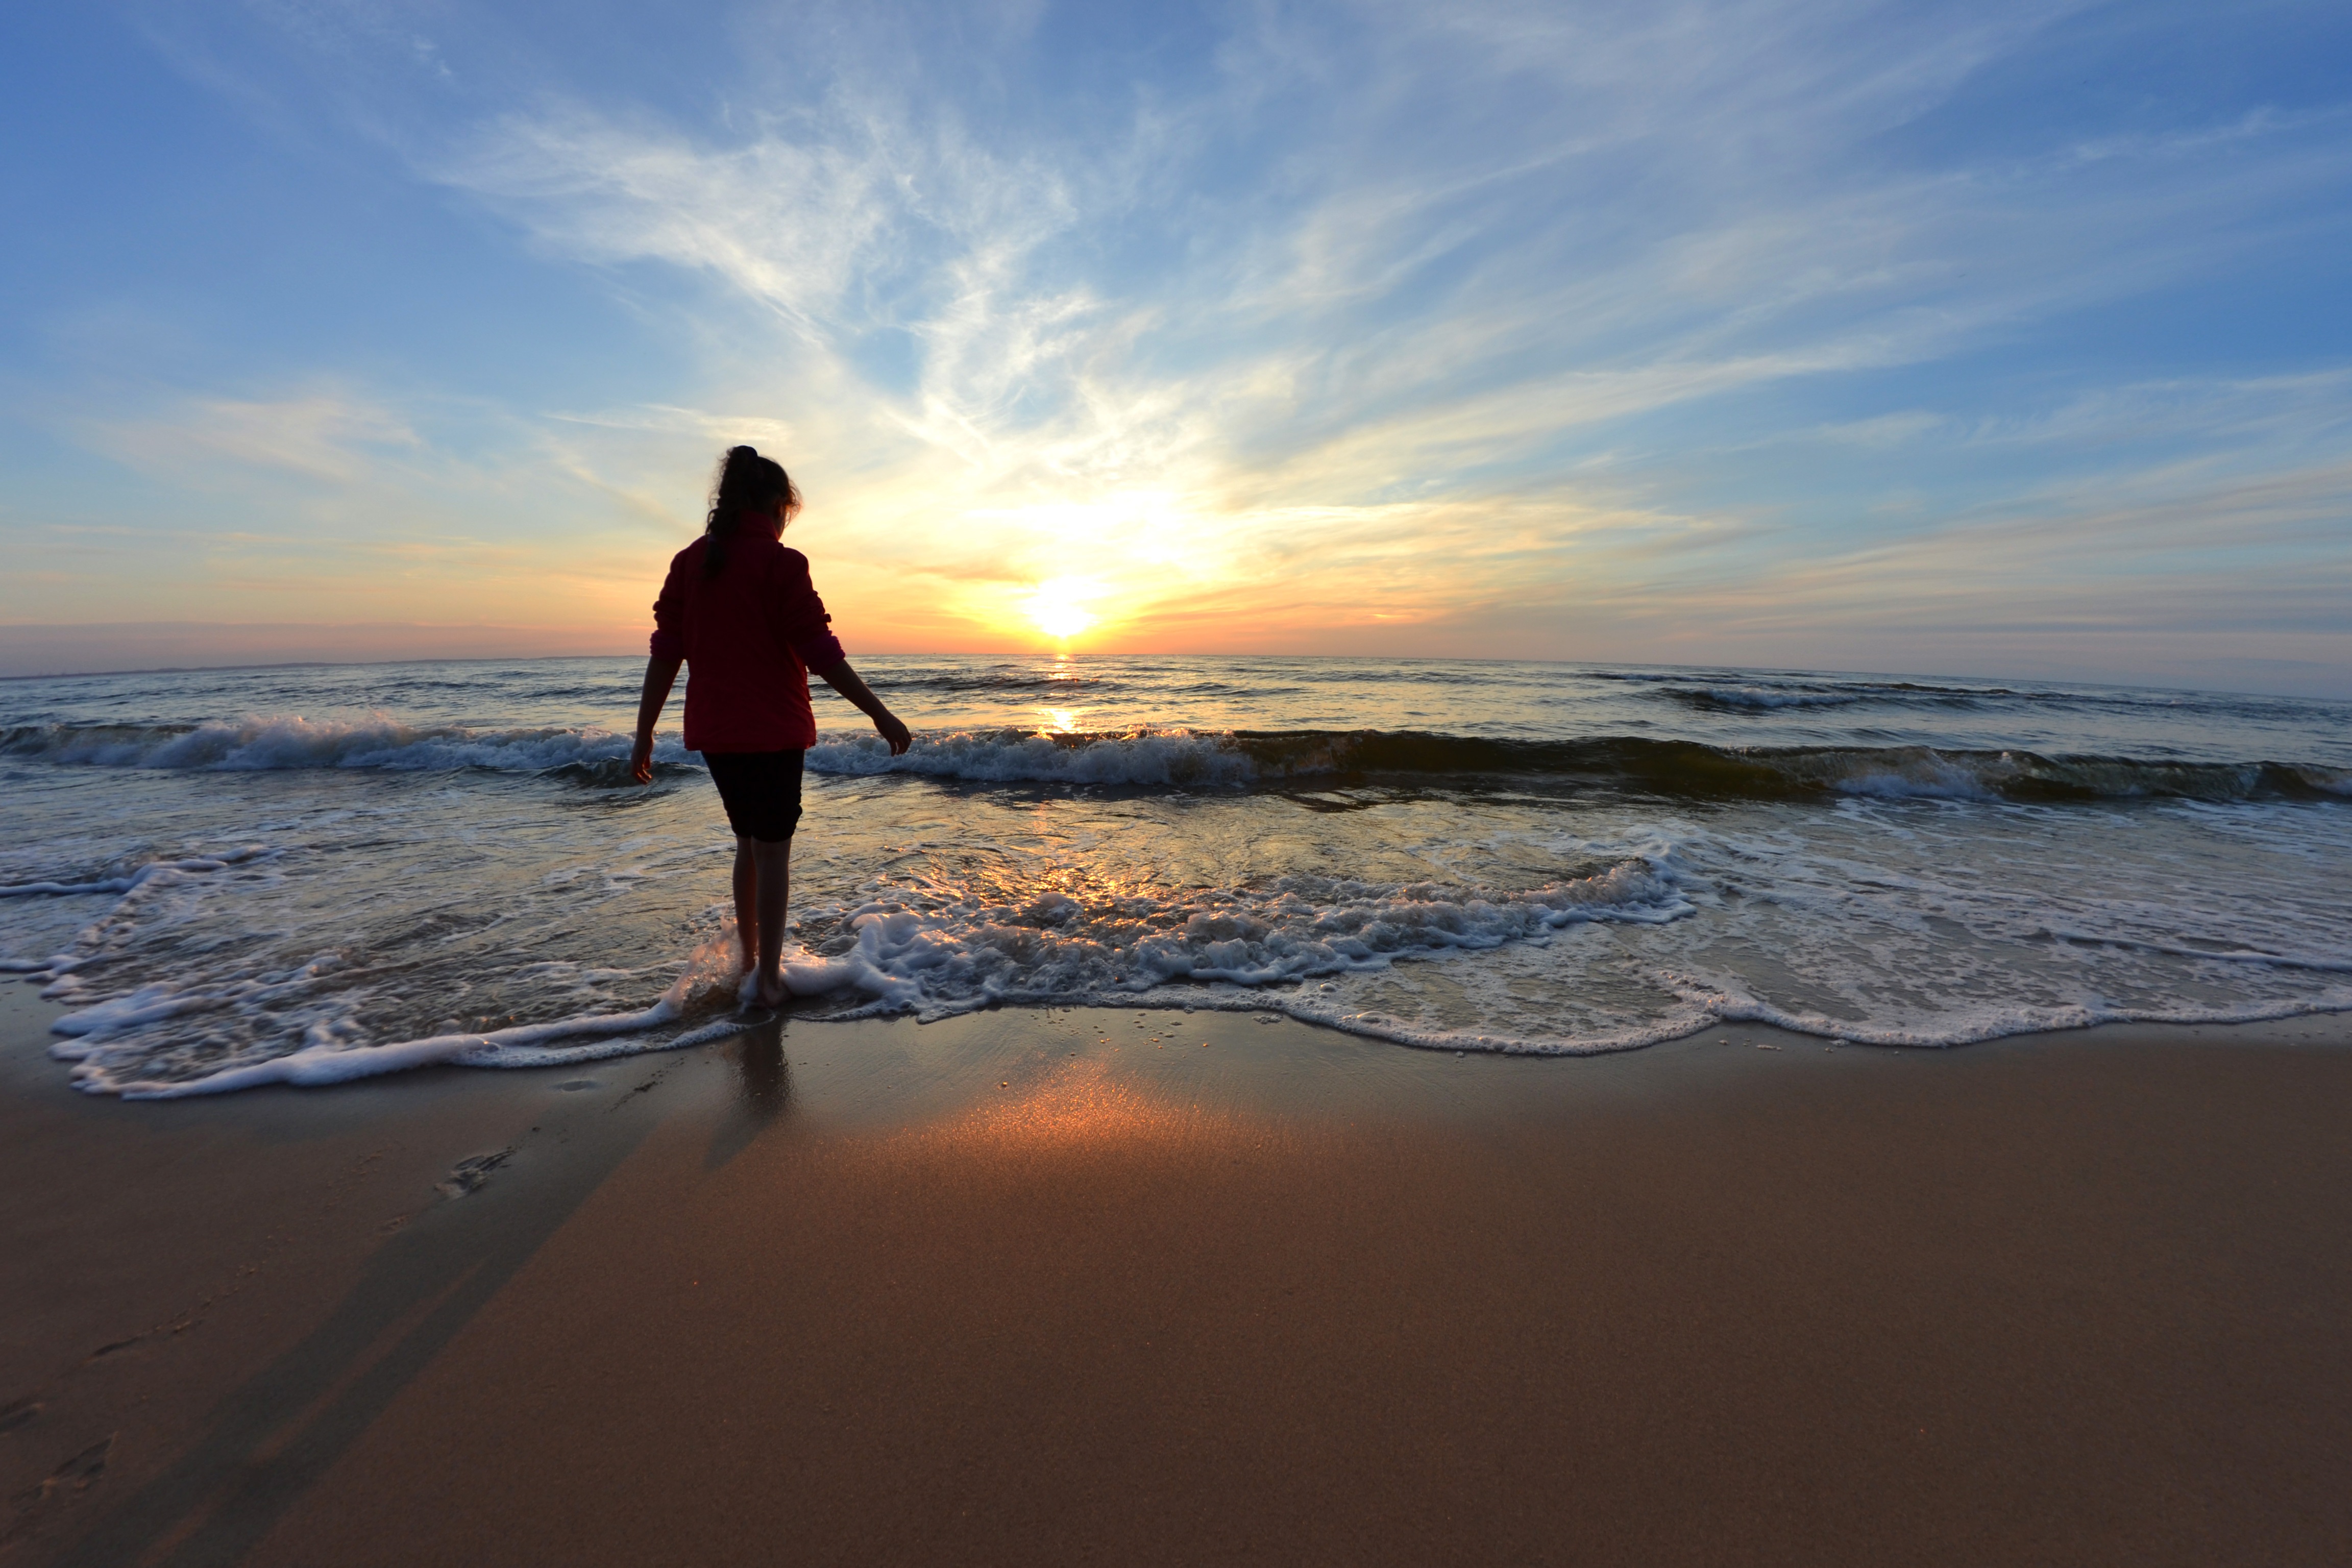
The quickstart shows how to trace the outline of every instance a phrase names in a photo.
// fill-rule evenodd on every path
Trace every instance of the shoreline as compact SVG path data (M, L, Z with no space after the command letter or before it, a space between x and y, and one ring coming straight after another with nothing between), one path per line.
M772 1561L1238 1561L2126 1562L2322 1561L2352 1550L2352 1357L2340 1329L2352 1212L2352 1021L2339 1013L2257 1026L2116 1026L1942 1049L1843 1047L1748 1025L1602 1058L1454 1057L1244 1014L1006 1009L935 1024L791 1022L705 1047L551 1069L429 1068L322 1091L268 1089L157 1105L80 1095L46 1054L46 1005L19 985L0 1012L7 1255L0 1441L9 1563Z

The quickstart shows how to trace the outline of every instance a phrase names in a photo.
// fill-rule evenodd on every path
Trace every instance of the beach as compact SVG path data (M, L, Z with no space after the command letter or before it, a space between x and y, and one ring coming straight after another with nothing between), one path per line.
M1870 1562L2320 1563L2352 1553L2352 1361L2342 1329L2352 1225L2352 1056L2340 1016L2231 1027L2117 1026L1944 1050L1868 1049L1742 1025L1619 1056L1539 1060L1409 1050L1257 1014L1003 1009L937 1023L799 1021L672 1053L526 1072L426 1069L353 1090L272 1089L155 1106L74 1094L45 1054L49 1006L10 986L5 1024L5 1473L12 1563Z
M989 1568L1561 1564L1673 1568L2352 1568L2352 5L634 5L543 19L505 5L143 4L6 11L0 385L0 1568Z

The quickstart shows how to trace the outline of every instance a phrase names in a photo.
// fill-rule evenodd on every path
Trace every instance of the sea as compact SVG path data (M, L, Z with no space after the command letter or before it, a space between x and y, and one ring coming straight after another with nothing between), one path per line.
M1406 1048L1571 1056L1636 1049L1739 1019L1871 1047L1934 1048L2112 1021L2247 1021L2352 1009L2352 704L2108 686L1778 669L1364 658L862 657L856 665L918 736L895 760L858 713L821 686L791 894L793 1018L943 1017L989 1007L1264 1010ZM339 1084L421 1065L544 1066L683 1047L765 1020L737 999L730 887L732 845L716 792L668 713L650 787L625 777L642 658L262 668L0 681L0 965L54 1002L57 1070L92 1093L171 1098L272 1083Z

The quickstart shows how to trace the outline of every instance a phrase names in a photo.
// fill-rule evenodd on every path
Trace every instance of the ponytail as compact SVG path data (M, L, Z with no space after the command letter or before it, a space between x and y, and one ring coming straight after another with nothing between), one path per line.
M704 531L710 542L704 559L705 576L717 575L726 565L728 545L747 510L770 513L780 500L785 506L787 521L801 505L801 496L781 464L761 456L749 445L732 447L722 458Z

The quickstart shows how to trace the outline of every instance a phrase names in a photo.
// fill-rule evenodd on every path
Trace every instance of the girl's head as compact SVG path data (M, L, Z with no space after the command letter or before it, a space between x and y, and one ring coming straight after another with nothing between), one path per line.
M728 543L748 510L764 519L776 518L780 530L801 508L801 496L783 468L748 445L731 447L722 459L714 489L705 531L711 542L705 558L706 574L715 574L725 566Z

